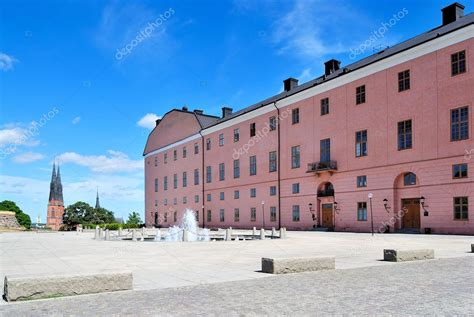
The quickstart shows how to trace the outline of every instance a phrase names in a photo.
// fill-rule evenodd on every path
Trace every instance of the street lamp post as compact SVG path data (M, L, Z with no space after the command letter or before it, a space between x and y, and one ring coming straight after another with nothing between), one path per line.
M202 212L203 224L203 228L205 228L205 208L203 204L202 207Z
M264 208L265 202L263 201L261 202L262 208L262 213L263 227L265 230L265 223Z
M373 195L374 194L370 193L368 195L370 207L371 221L371 231L373 237L374 235L374 227L373 218L372 201Z

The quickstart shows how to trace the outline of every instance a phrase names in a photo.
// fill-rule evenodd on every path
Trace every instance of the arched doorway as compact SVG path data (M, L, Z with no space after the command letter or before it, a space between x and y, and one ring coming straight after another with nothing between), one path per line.
M395 229L408 232L419 232L421 227L421 220L420 189L420 181L417 175L414 172L408 171L398 175L394 182L394 200L396 223L396 227Z
M318 214L318 226L325 228L331 229L335 229L335 223L334 204L333 206L334 200L334 188L332 182L322 182L318 187L317 194L319 211Z

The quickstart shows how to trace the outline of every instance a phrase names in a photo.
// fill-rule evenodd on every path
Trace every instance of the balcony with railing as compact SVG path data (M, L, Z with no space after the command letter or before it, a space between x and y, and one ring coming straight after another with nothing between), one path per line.
M314 173L318 174L324 172L328 172L332 174L333 172L337 171L337 161L330 160L332 161L322 161L318 162L310 163L308 165L307 173Z

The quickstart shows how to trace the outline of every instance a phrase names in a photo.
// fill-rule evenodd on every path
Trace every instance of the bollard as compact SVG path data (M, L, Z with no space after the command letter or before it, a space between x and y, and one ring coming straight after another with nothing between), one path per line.
M110 240L110 234L109 229L106 229L105 232L105 240L108 241Z
M280 228L280 239L284 239L285 237L285 233L284 228Z
M225 236L226 234L225 240L227 241L231 241L231 229L226 229L226 231Z
M145 234L145 227L140 228L142 229L141 232L143 237Z
M272 240L276 235L276 231L275 227L272 227L271 236Z
M99 228L99 239L102 239L104 235L104 231L103 228Z
M94 239L97 240L99 240L100 239L99 234L99 229L97 228L96 227L95 232Z
M256 227L253 227L253 232L252 234L255 238L256 234Z
M132 241L137 241L136 232L136 231L134 228L132 231Z
M118 236L122 236L122 227L119 227L118 232Z
M265 239L265 229L261 228L260 233L260 239L263 240Z

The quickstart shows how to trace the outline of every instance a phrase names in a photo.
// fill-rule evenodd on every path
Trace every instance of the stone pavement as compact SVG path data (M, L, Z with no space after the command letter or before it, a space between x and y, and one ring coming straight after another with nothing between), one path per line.
M474 316L474 256L448 259L431 260L373 267L272 276L268 278L185 287L163 290L131 291L17 303L0 306L0 315L5 316L79 315L90 316L100 315L159 316L239 316L284 315L308 316L323 315L375 315L379 316L441 315Z
M261 257L326 256L336 256L336 269L343 269L372 266L387 266L395 264L381 261L384 248L399 249L434 249L436 258L445 258L470 256L474 258L474 254L468 252L474 240L473 236L381 234L374 237L365 233L313 232L287 232L288 239L280 240L176 243L170 242L94 241L92 232L86 233L67 232L47 233L24 232L20 233L0 233L0 286L3 290L3 276L10 274L41 274L72 273L124 270L133 271L135 290L145 290L263 278L268 275L255 272L261 269ZM6 304L0 300L0 305Z

